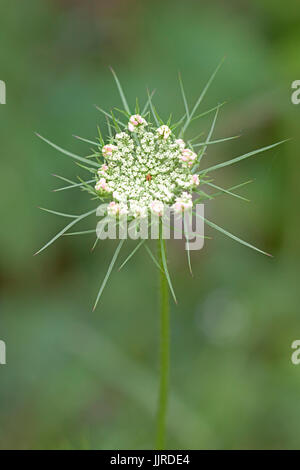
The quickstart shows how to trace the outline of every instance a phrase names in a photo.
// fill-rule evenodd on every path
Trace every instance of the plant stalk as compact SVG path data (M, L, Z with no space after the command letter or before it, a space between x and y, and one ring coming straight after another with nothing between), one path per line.
M169 289L167 280L164 269L162 258L162 245L165 250L165 242L162 236L162 229L160 226L160 236L158 242L158 251L161 270L160 272L160 381L158 403L157 424L156 447L157 450L163 450L165 447L166 423L167 407L168 401L169 379L170 345L170 323L169 300Z

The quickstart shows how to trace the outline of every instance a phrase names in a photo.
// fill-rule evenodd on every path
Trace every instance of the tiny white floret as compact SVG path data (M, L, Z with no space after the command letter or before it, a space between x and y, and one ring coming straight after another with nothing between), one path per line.
M171 129L166 125L162 125L157 129L157 133L164 139L168 139L171 133Z
M175 213L180 213L184 211L189 210L193 207L193 203L191 194L187 193L188 192L183 192L180 197L178 197L177 196L176 201L172 206Z
M182 150L185 148L185 143L183 139L176 139L175 141Z
M150 209L153 214L160 216L162 216L164 211L164 205L161 201L157 200L155 200L150 203Z

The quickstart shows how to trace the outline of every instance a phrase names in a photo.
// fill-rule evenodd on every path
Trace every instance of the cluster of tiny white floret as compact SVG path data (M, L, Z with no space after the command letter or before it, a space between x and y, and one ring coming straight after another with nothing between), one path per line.
M167 125L163 125L155 129L151 128L143 117L139 115L132 115L128 123L128 132L119 132L111 139L111 143L102 147L102 154L104 158L104 163L98 171L98 179L95 188L100 197L109 197L111 201L108 206L107 213L112 216L145 217L151 212L159 216L163 215L165 206L169 206L177 213L193 208L192 192L200 183L198 175L191 172L197 156L191 149L187 148L185 142L181 139L176 139Z

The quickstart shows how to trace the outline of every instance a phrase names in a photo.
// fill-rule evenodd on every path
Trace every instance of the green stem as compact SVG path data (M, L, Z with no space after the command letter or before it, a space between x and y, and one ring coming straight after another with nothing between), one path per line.
M168 396L169 382L170 336L169 299L169 291L168 284L164 269L162 257L162 244L165 249L165 242L162 237L161 229L160 232L160 237L158 241L158 250L161 270L160 273L160 347L160 383L158 405L157 424L156 447L157 450L163 450L165 445L166 423L166 419Z

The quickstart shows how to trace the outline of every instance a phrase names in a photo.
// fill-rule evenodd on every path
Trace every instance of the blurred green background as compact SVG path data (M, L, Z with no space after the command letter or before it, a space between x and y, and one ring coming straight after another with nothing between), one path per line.
M253 178L254 182L239 191L252 202L223 197L206 204L206 217L275 256L271 260L209 229L204 249L192 255L194 278L189 275L185 252L181 243L169 243L170 270L179 302L178 306L172 305L172 395L169 409L167 448L211 449L299 448L300 414L300 368L290 362L292 340L300 339L299 292L300 225L299 216L299 129L300 107L291 104L291 83L299 78L300 16L299 1L237 0L222 1L138 0L85 1L67 0L37 1L2 0L0 24L0 79L7 83L7 105L0 105L1 177L0 338L7 344L7 365L0 366L0 448L5 449L144 449L153 447L158 379L159 320L157 310L157 271L142 249L119 274L115 269L96 312L90 310L116 245L113 241L100 243L92 255L93 236L63 237L36 258L31 255L66 224L64 219L39 211L37 205L75 214L93 207L87 194L77 191L50 192L61 185L51 174L86 176L70 159L53 150L34 135L35 130L76 154L88 155L89 146L72 138L73 133L94 140L97 125L105 124L94 103L108 109L121 104L108 65L115 67L131 103L146 98L146 87L158 89L154 99L164 118L172 111L177 118L184 112L176 73L181 70L190 104L194 101L223 55L227 58L202 105L202 112L225 100L214 134L215 139L242 133L241 139L209 147L204 163L210 165L289 137L293 140L269 152L214 173L215 183L227 187ZM192 131L208 133L212 115L195 125ZM135 242L129 242L120 259L130 252ZM93 228L95 222L92 218L81 227Z

